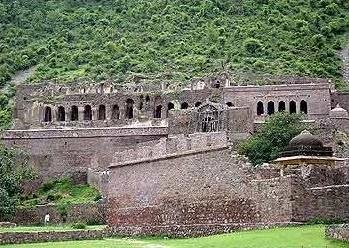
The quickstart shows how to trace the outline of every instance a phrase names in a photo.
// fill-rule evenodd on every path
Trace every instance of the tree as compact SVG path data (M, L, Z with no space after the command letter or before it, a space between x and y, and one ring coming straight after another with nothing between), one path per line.
M0 221L7 220L15 213L15 211L21 191L21 183L25 180L29 179L33 176L32 171L27 165L26 156L17 150L5 148L4 146L0 145Z
M291 114L284 112L278 112L269 118L263 125L259 132L258 132L253 135L247 140L240 145L239 149L239 153L246 155L249 159L253 165L257 165L261 164L265 162L269 162L277 157L281 151L285 149L291 139L297 135L305 128L303 123L301 121L303 116L295 114Z

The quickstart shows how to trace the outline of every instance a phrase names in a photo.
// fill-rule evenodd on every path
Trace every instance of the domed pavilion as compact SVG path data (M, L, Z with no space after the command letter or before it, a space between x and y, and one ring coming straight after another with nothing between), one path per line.
M330 166L334 166L336 161L342 161L342 159L337 158L333 156L333 151L332 147L326 147L320 139L313 135L309 131L305 130L291 140L286 148L274 162L274 163L282 167L281 169L302 167L303 166L313 166L319 165Z

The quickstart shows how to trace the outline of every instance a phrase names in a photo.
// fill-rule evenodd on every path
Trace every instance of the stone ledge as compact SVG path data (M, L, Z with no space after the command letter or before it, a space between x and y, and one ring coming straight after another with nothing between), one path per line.
M210 152L228 149L229 148L226 144L222 146L214 146L202 149L192 150L170 154L167 154L162 156L142 159L130 161L119 163L109 165L109 169L112 168L118 167L129 166L144 163L148 163L163 160L172 159L184 156L188 156L197 154Z
M104 230L78 230L76 231L52 231L44 232L46 231L38 232L12 232L0 233L0 245L7 244L16 244L29 243L52 242L60 241L79 240L87 240L102 239L110 236L108 231Z
M168 128L159 126L153 126L151 127L118 127L96 128L78 128L56 129L48 129L26 130L8 130L2 135L1 139L5 140L20 139L46 139L69 138L85 138L108 137L118 137L141 136L168 136Z

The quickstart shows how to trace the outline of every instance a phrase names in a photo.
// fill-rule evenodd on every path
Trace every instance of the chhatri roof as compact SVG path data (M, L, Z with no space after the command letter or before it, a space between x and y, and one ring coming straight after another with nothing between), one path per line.
M305 130L291 140L285 150L281 153L281 157L302 156L331 156L333 155L333 151L331 147L325 147L320 139L313 135L312 135L309 131Z

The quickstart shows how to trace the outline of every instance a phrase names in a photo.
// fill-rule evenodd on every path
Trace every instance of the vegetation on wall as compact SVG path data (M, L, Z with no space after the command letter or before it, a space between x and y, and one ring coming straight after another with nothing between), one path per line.
M286 112L278 112L270 117L263 125L259 131L253 135L248 139L241 144L239 149L239 153L246 155L249 159L253 165L259 165L265 162L269 162L278 157L279 153L285 149L291 139L297 135L303 130L305 129L305 125L301 121L303 116L296 114L290 114Z
M28 207L45 204L54 203L62 209L64 209L70 205L75 204L93 202L99 200L101 196L98 190L87 184L76 185L68 178L64 178L62 179L56 180L48 182L42 185L36 193L32 195L24 197L21 202L22 206Z
M345 31L348 29L349 17L348 12L349 4L348 0L246 0L242 1L220 0L186 0L153 0L149 1L127 0L64 0L60 1L48 0L2 0L0 4L0 84L4 85L16 71L37 66L37 70L30 80L34 82L46 79L64 81L73 81L79 79L101 80L109 78L121 80L126 76L134 74L152 75L159 74L168 79L183 80L209 73L225 70L264 73L276 75L307 75L339 79L341 62L335 52L343 45Z
M6 220L11 217L14 213L17 206L19 202L19 198L21 191L21 183L25 180L31 178L32 174L31 169L27 165L24 154L20 153L16 150L4 148L1 144L0 149L0 221Z

